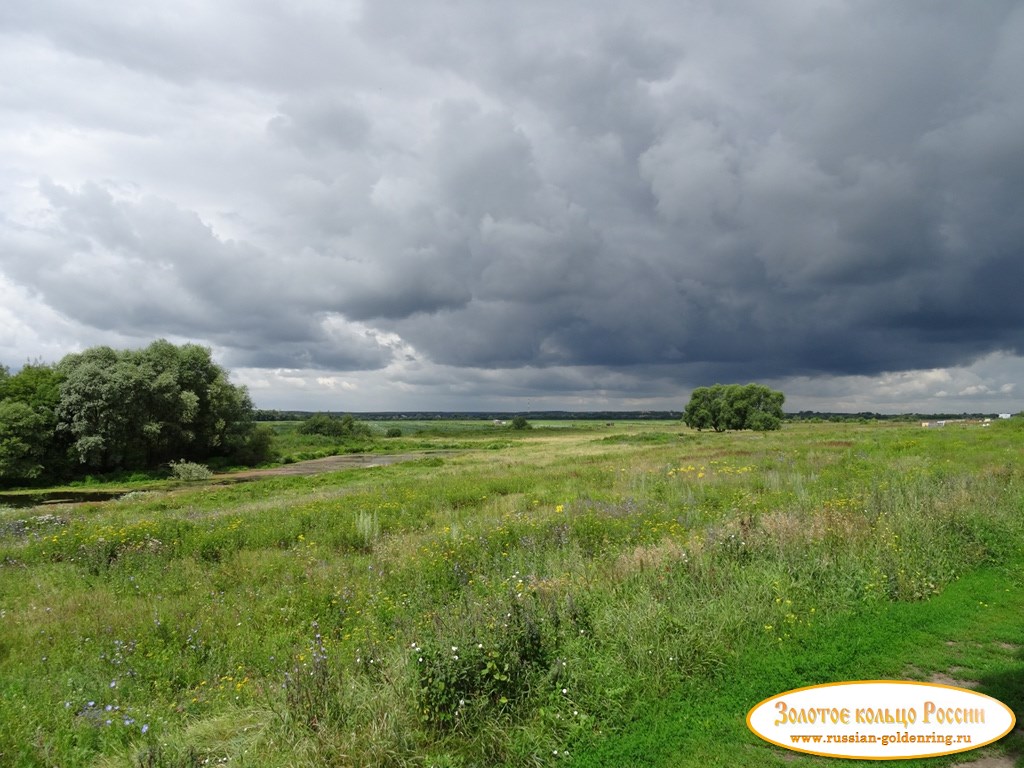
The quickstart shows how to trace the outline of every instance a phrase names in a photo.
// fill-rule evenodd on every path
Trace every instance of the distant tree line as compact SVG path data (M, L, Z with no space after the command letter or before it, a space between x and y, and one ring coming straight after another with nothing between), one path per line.
M699 387L692 392L691 398L684 411L683 420L687 425L698 430L711 429L717 432L728 430L745 430L766 431L779 429L784 417L782 407L785 398L783 393L758 384L731 384L727 385L717 384L709 387Z
M359 412L354 415L362 421L392 421L396 420L425 421L463 420L510 421L519 415L529 420L552 421L577 421L583 419L599 421L622 420L636 421L647 420L657 421L666 420L678 420L682 415L681 411L532 411L521 412L501 411L411 411L396 411ZM318 412L295 410L259 409L254 412L254 419L261 422L304 421ZM343 412L327 412L330 417L343 417Z
M873 421L914 422L925 420L947 420L997 418L997 413L968 412L954 413L928 413L912 412L892 414L885 414L867 411L854 413L846 412L828 412L804 410L786 415L788 420L797 421L845 423L853 422L864 423Z
M161 339L140 350L115 350L105 345L67 356L56 364L29 363L14 375L0 365L0 484L8 485L67 479L78 475L153 468L174 460L205 461L214 460L242 464L258 463L269 456L272 434L269 428L255 426L253 405L245 388L230 384L227 371L212 361L210 349L192 343L178 346Z

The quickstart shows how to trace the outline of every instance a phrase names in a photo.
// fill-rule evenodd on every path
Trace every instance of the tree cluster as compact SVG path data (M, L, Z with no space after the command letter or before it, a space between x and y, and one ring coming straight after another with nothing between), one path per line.
M683 414L683 420L686 425L699 430L712 429L717 432L748 429L759 431L779 430L784 416L782 408L785 398L783 393L758 384L733 384L725 385L717 384L710 387L700 387L694 390Z
M307 418L298 429L299 433L307 435L319 435L338 438L357 437L368 437L371 433L370 429L365 423L358 421L350 414L345 414L339 418L324 413L320 413Z
M140 350L119 351L103 346L68 355L55 365L29 364L13 375L0 367L0 484L65 478L76 474L154 468L175 459L205 461L215 457L247 464L263 460L270 450L270 435L253 424L253 405L245 388L230 384L227 372L212 361L210 349L193 344L178 346L161 339Z

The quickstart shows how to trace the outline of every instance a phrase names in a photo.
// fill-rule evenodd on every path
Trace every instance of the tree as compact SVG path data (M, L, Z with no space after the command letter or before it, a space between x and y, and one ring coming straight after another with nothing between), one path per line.
M34 480L43 475L46 469L45 462L48 451L48 439L53 431L52 419L48 420L45 415L39 413L26 403L10 398L0 400L0 480L9 483L20 481Z
M340 438L347 437L366 437L370 435L370 429L365 423L357 421L351 414L345 414L339 419L328 414L320 413L307 418L299 428L299 433L310 435L314 434L323 436Z
M230 384L227 371L213 362L210 349L193 344L178 346L161 339L143 349L118 351L104 345L66 356L55 366L32 362L12 376L0 365L0 483L59 478L78 469L103 471L152 468L174 460L206 461L213 458L240 463L260 463L272 454L272 433L255 427L252 403L245 388Z
M97 347L64 358L57 366L62 378L57 416L59 429L69 437L72 453L80 464L100 471L158 466L172 459L206 460L211 457L230 457L239 452L253 453L248 441L253 435L252 403L245 388L230 384L226 370L213 362L209 349L190 343L179 347L161 339L142 350L116 351L108 347ZM266 445L265 435L257 437L258 444Z
M14 375L8 374L5 368L0 368L0 483L7 484L37 481L41 479L60 476L66 465L66 444L56 434L56 420L55 413L59 400L60 375L53 367L39 363L29 363Z
M782 406L785 398L783 393L758 384L739 385L735 384L725 385L717 384L710 387L700 387L694 390L683 414L683 421L689 426L698 430L709 429L716 431L751 429L757 431L779 430L783 417Z

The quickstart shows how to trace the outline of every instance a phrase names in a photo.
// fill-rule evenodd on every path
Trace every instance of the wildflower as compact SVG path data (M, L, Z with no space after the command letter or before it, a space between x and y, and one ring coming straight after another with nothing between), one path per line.
M141 733L144 734L148 732L149 728L149 725L150 724L146 723L141 726Z

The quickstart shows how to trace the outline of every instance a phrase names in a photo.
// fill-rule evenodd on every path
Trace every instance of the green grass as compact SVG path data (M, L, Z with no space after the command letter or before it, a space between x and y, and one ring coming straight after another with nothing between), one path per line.
M593 736L578 746L572 766L591 768L602 766L728 766L836 765L836 760L794 754L760 741L745 728L745 714L757 702L787 690L834 681L865 679L929 679L930 674L955 672L959 679L978 684L975 690L997 698L1019 714L1024 712L1024 622L1020 619L1024 597L1024 558L1003 566L985 568L960 579L934 599L924 602L885 604L850 611L801 634L793 643L759 649L738 659L729 670L716 678L688 682L621 730ZM971 758L961 754L948 757L900 761L900 765L941 767ZM1024 739L1018 734L1005 739L989 751L1023 753ZM874 761L850 761L846 764L866 764Z
M780 764L782 751L759 742L744 726L745 711L765 697L808 682L923 673L957 666L1016 709L1020 658L991 650L994 642L1020 648L1021 553L1024 548L1024 473L1018 464L1024 436L1013 424L928 431L908 425L787 425L780 433L698 434L673 423L543 425L516 433L485 423L428 424L400 437L374 440L399 452L442 448L455 453L388 466L307 477L272 477L246 483L155 489L106 503L0 511L0 765L188 766L218 763L259 766L384 765L439 766L566 764L566 750L578 765Z

